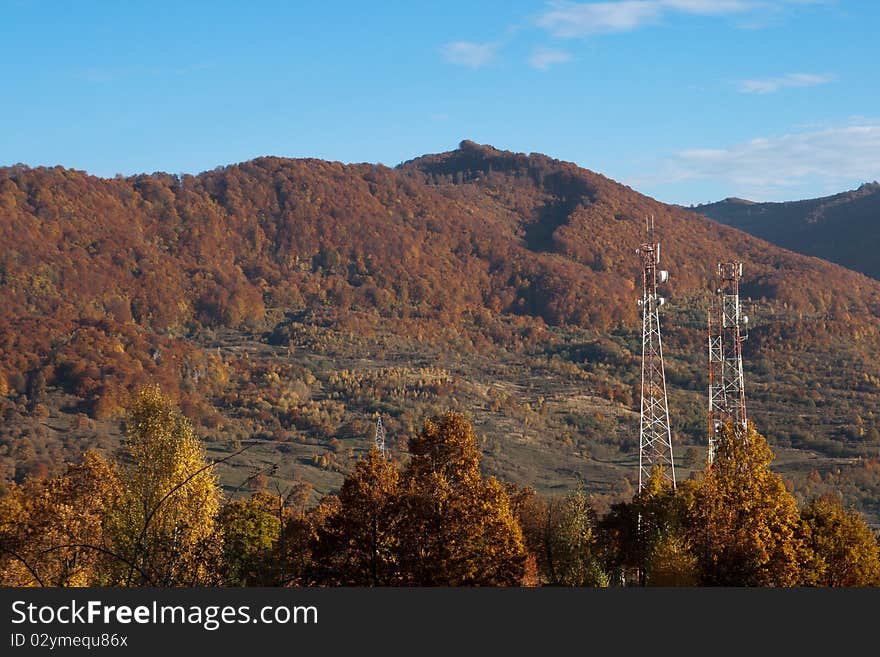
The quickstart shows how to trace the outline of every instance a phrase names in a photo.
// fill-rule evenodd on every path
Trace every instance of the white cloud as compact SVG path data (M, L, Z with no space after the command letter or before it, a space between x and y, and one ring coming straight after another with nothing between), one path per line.
M546 70L554 64L569 62L572 58L570 54L566 52L558 50L539 48L533 52L529 59L529 65L533 68L540 70Z
M498 45L493 43L479 43L464 41L456 41L445 44L441 49L444 58L451 63L472 68L479 68L486 65L494 58Z
M659 0L659 4L663 5L667 9L674 10L699 15L721 15L741 12L756 8L756 2L744 0Z
M565 2L552 3L552 9L539 17L537 21L538 25L548 30L556 37L576 37L605 32L620 32L632 30L659 17L661 10L658 2L639 0L627 0L622 2L607 2L580 4Z
M537 24L551 32L554 36L566 38L580 37L601 33L631 31L648 24L656 22L665 16L677 13L702 16L749 15L754 19L756 14L773 14L788 5L804 5L827 4L834 0L615 0L599 2L572 2L565 0L556 0L547 4L550 8L537 18Z
M599 2L577 3L563 1L550 3L551 8L537 19L537 24L551 32L554 36L566 38L579 37L601 33L631 31L649 23L655 22L668 13L680 13L705 16L715 16L746 12L759 6L756 2L745 0L625 0L616 2Z
M791 73L781 77L743 80L740 83L739 89L741 93L764 94L773 93L783 88L816 86L828 83L835 79L834 75L823 74Z
M756 190L753 195L761 195L757 190L770 190L812 183L827 185L852 181L880 179L880 120L870 120L855 120L848 124L811 131L757 139L720 149L693 149L680 152L667 165L660 177L666 182L678 182L700 179L710 179L722 182L732 188Z

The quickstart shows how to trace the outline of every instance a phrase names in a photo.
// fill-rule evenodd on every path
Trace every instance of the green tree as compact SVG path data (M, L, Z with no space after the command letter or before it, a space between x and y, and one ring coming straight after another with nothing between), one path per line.
M706 585L747 586L794 586L800 582L800 563L812 558L803 540L799 513L794 499L787 489L781 477L770 470L769 466L774 456L766 441L750 424L745 431L737 430L732 423L726 423L713 463L700 483L691 492L687 503L689 530L701 582Z
M219 523L223 537L223 577L226 584L238 586L270 586L277 582L280 563L278 552L283 518L279 511L282 501L276 496L259 490L249 498L229 502L220 510Z
M579 487L564 499L555 522L551 522L551 529L549 550L552 554L554 563L551 571L556 577L548 583L569 586L608 586L608 578L600 562L597 530L598 520L587 493Z
M400 524L399 538L400 542L399 554L402 583L412 585L483 586L518 585L523 577L525 554L522 532L511 509L509 496L503 486L493 478L484 479L479 471L480 456L472 426L461 414L449 412L426 421L421 432L409 441L412 456L402 476L399 504Z
M632 501L616 504L602 521L607 550L608 567L616 572L634 574L639 584L653 586L688 586L696 584L696 560L690 549L691 545L684 521L684 500L687 496L673 489L670 482L664 478L662 468L654 469L640 492L635 495ZM683 482L686 490L688 482Z
M843 587L880 586L880 547L874 535L858 512L844 508L839 497L831 494L814 499L800 514L807 529L807 541L815 554L818 566L804 575L804 584L828 587Z
M604 586L609 582L601 561L597 516L583 487L579 487L565 498L543 499L531 494L524 502L518 516L529 552L534 555L542 583L553 586Z
M213 559L217 555L220 541L215 521L220 506L220 491L212 465L206 461L204 451L189 422L161 392L158 386L149 386L141 390L128 412L126 423L126 445L129 462L121 472L122 492L109 518L108 531L121 561L112 583L127 585L191 586L213 581Z

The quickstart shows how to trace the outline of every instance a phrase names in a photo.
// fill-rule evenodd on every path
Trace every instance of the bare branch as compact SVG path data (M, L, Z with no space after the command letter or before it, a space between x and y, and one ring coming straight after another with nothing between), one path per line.
M68 543L58 545L42 550L40 554L46 554L58 550L68 548L80 548L91 549L103 553L116 559L140 573L149 584L153 584L152 578L135 564L121 555L110 550L99 546L83 543Z
M31 575L42 588L46 586L42 579L38 575L25 558L20 555L12 549L6 547L0 546L0 550L9 554L22 563Z

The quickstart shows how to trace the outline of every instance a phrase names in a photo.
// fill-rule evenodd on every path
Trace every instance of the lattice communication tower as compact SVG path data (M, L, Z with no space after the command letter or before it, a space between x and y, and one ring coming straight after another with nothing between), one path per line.
M386 457L386 432L380 415L377 419L375 430L374 439L375 444L381 456L384 458Z
M658 269L660 258L660 244L654 238L654 221L652 217L646 220L647 239L636 251L642 261L643 275L643 298L638 302L642 309L643 342L642 348L639 472L639 492L647 481L654 466L661 466L664 478L670 480L674 489L675 485L674 465L659 317L659 310L665 303L665 299L657 294L657 287L667 282L669 275L668 271Z
M747 426L742 354L742 342L747 339L748 316L742 314L739 293L739 284L742 274L742 262L733 261L718 263L718 275L721 283L710 303L708 315L709 382L708 447L708 462L712 464L724 423L730 420L739 433Z

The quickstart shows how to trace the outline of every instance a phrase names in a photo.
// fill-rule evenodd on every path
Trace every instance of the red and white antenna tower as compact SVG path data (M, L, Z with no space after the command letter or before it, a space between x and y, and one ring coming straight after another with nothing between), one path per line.
M668 407L659 318L659 308L664 305L665 299L657 294L657 286L667 282L669 276L668 271L658 269L660 258L660 244L654 240L654 218L646 219L647 240L635 252L640 255L643 268L643 298L638 302L642 309L643 338L641 382L640 448L639 457L639 492L643 487L655 466L662 466L663 476L675 485L675 476Z
M724 423L730 419L738 431L745 428L747 424L742 356L742 343L747 337L748 316L742 314L739 295L739 282L742 275L742 262L733 261L718 263L718 273L721 283L710 303L708 315L709 383L709 415L708 463L712 463Z

